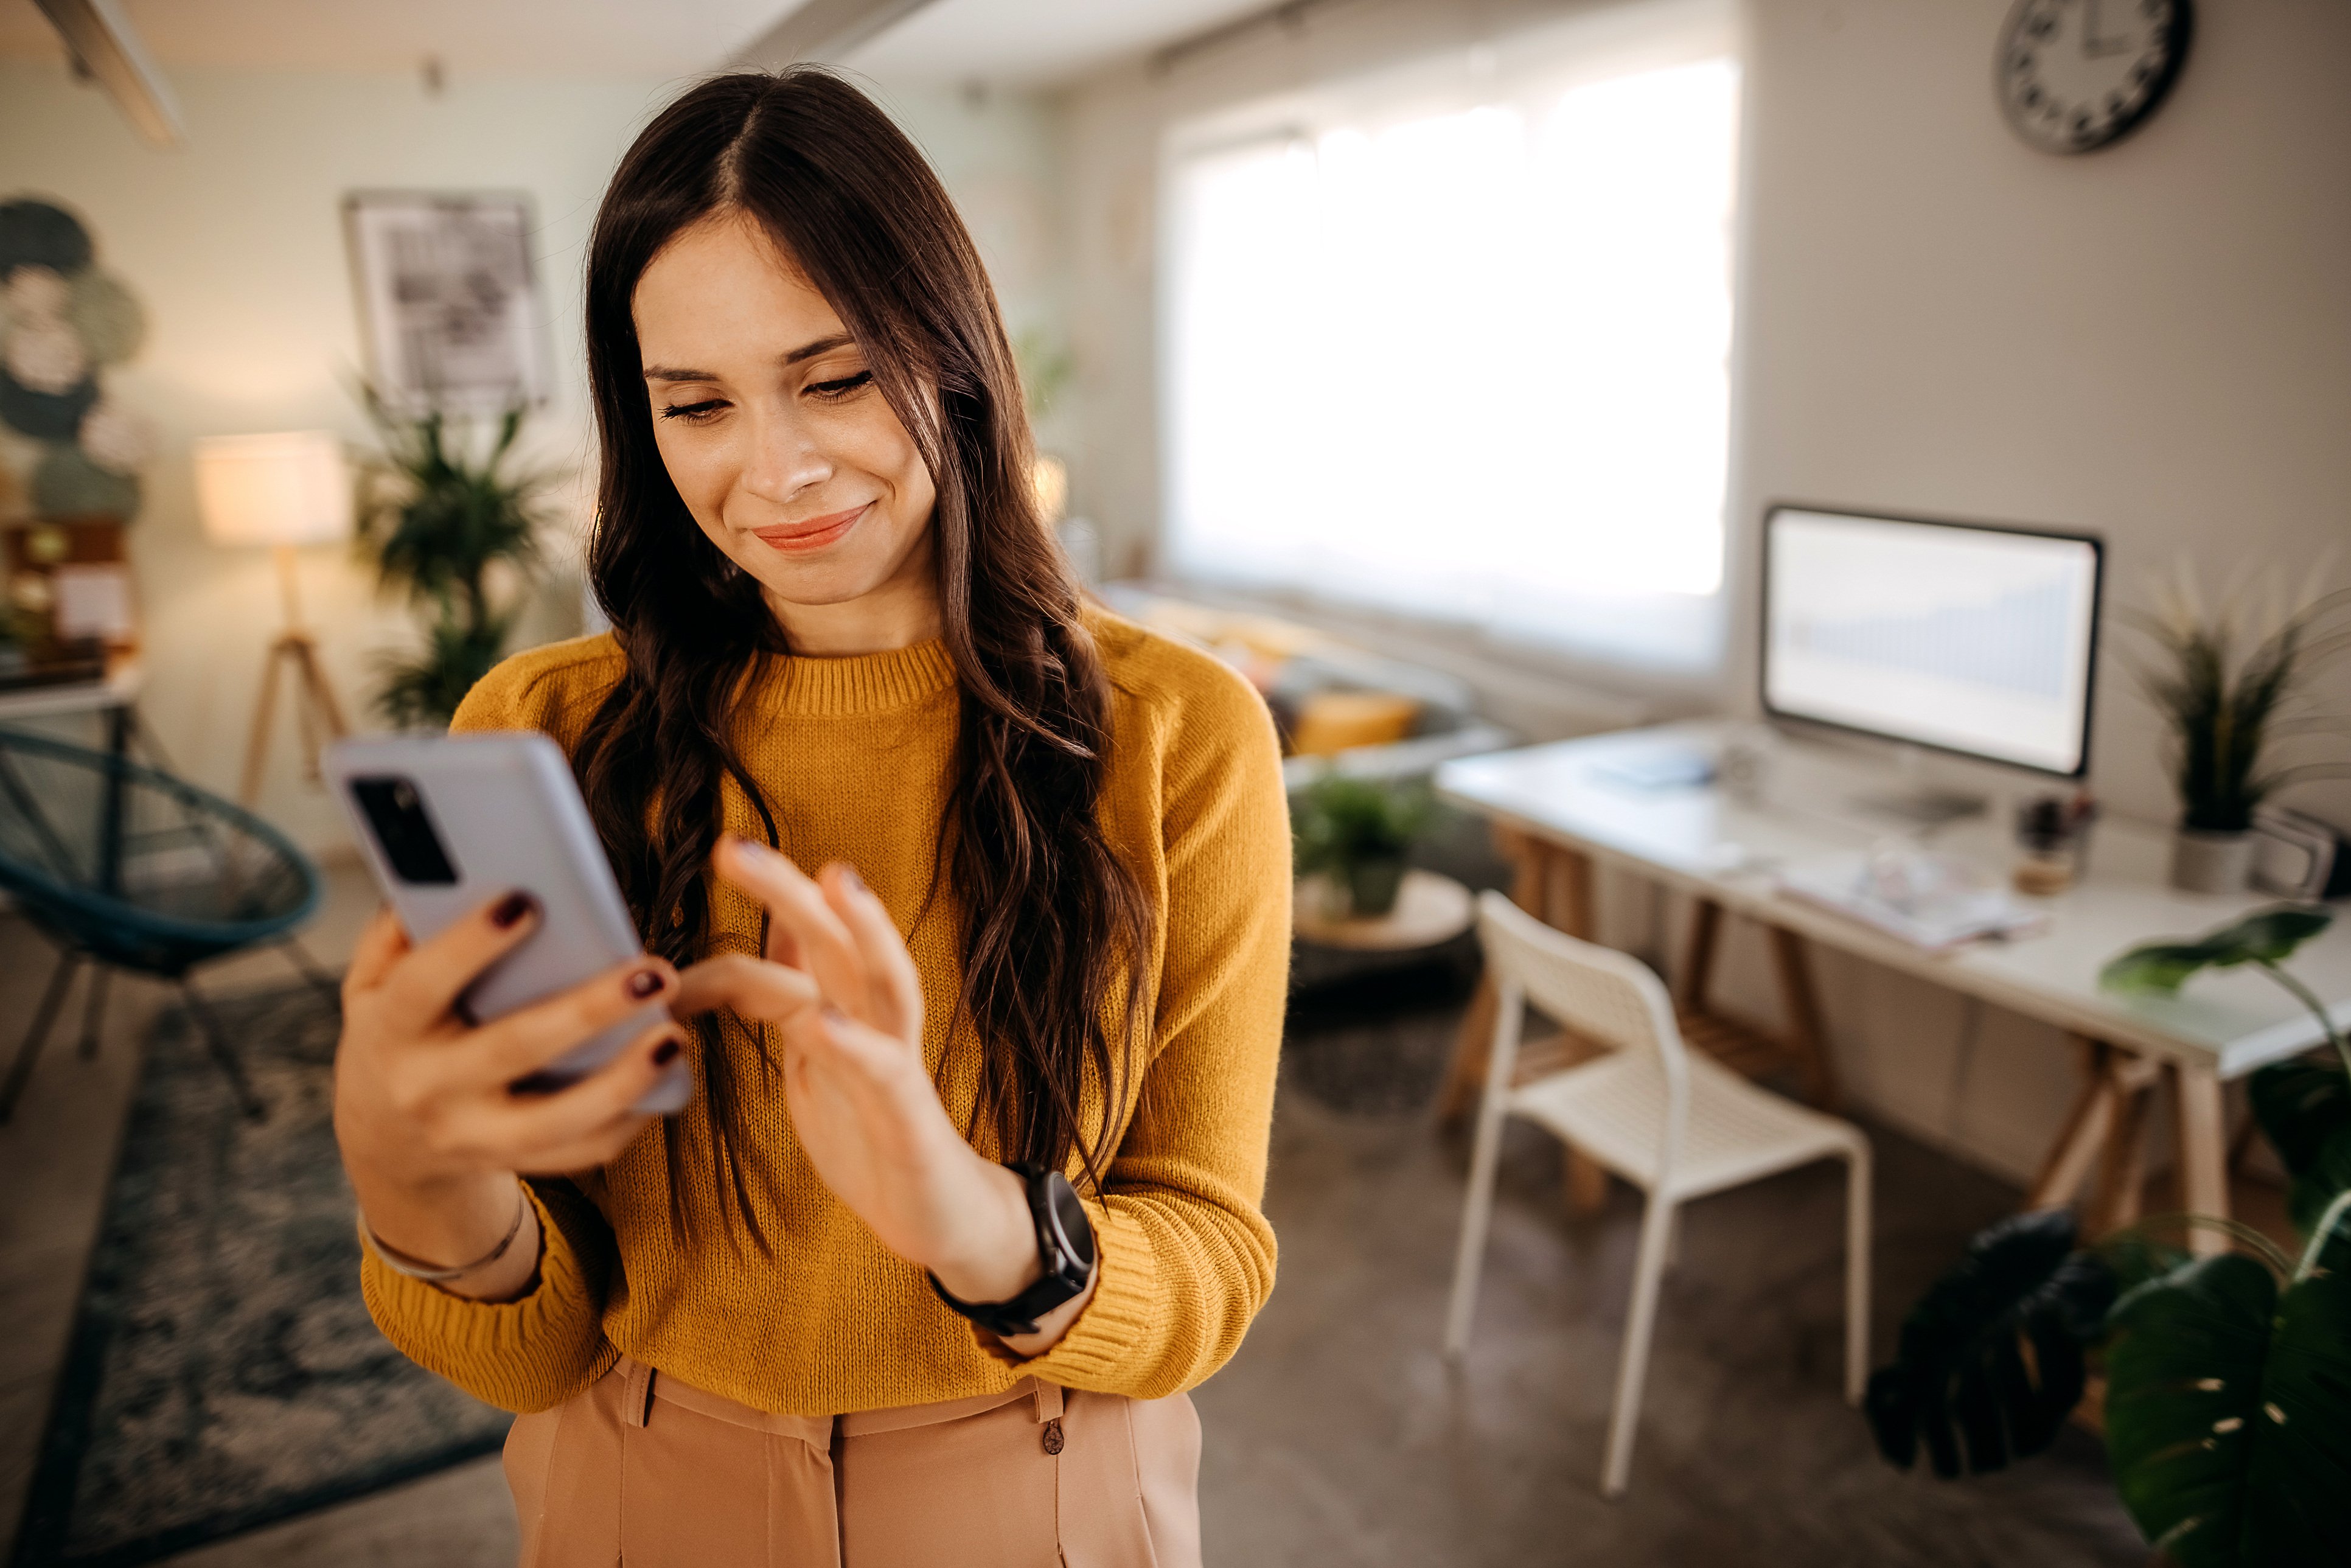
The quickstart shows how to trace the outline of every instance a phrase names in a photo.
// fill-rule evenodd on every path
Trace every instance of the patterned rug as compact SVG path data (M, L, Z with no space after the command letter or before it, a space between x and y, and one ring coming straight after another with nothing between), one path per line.
M334 1003L308 986L217 1002L220 1020L269 1113L259 1124L244 1119L189 1019L175 1008L154 1029L13 1561L16 1568L136 1564L423 1475L498 1448L511 1418L412 1365L377 1333L360 1295L352 1199L340 1170L330 1125L330 1065L339 1023Z

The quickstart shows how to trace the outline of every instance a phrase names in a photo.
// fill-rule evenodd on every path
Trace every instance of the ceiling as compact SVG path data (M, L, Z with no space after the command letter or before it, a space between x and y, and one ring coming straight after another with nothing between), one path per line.
M190 65L320 70L408 70L436 56L451 72L667 76L707 70L789 10L799 0L119 0L129 20L160 66ZM0 56L63 60L54 31L30 0L0 0Z
M1038 87L1065 81L1125 56L1138 54L1271 6L1269 0L936 0L847 57L845 63L885 80L982 80L1008 87Z
M436 56L450 71L674 77L716 68L797 7L802 0L120 0L157 63L282 69L405 70ZM933 0L896 26L848 54L844 63L887 81L986 81L1011 88L1047 86L1264 8L1270 0ZM0 57L63 59L55 34L30 0L0 0Z

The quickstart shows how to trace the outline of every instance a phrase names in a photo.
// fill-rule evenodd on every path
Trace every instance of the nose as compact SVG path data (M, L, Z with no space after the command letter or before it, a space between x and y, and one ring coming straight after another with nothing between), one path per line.
M753 497L777 506L786 506L831 477L835 467L815 440L811 430L787 409L753 407L744 426L749 445L739 476L738 487Z

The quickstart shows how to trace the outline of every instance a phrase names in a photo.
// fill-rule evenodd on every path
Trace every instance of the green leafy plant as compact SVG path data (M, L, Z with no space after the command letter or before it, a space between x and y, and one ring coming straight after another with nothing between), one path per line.
M527 411L514 407L480 427L435 410L414 415L396 412L370 388L364 397L382 443L382 455L363 472L358 517L360 549L373 560L385 591L402 593L429 616L421 651L381 655L377 706L389 721L404 727L444 726L470 687L502 657L513 628L520 592L511 582L502 594L496 580L501 566L524 574L539 560L540 503L556 477L546 471L516 469L512 457Z
M2351 764L2321 759L2277 766L2272 755L2282 747L2346 735L2343 717L2310 710L2304 697L2314 675L2351 646L2351 630L2335 619L2351 601L2351 590L2287 602L2273 590L2264 628L2248 636L2249 613L2241 583L2208 615L2190 573L2184 564L2175 581L2158 591L2154 611L2124 611L2117 619L2147 638L2162 658L2131 664L2132 674L2170 727L2171 765L2187 829L2237 832L2251 827L2254 810L2274 789L2300 779L2351 774Z
M2108 1316L2105 1359L2108 1385L2105 1420L2110 1463L2124 1505L2150 1542L2186 1568L2277 1568L2351 1562L2351 1467L2342 1450L2343 1434L2351 1431L2351 1275L2316 1266L2316 1242L2282 1283L2273 1263L2238 1252L2199 1260L2125 1294Z
M2189 942L2153 943L2132 948L2109 962L2101 972L2101 985L2120 991L2168 996L2202 969L2252 966L2284 989L2313 1016L2335 1059L2334 1066L2304 1061L2282 1062L2256 1071L2248 1082L2248 1094L2257 1117L2295 1183L2290 1203L2296 1224L2306 1232L2335 1193L2351 1185L2351 1049L2320 998L2282 966L2294 950L2332 925L2333 913L2321 906L2285 904L2262 910Z
M2331 1064L2300 1060L2259 1069L2248 1081L2248 1097L2257 1119L2292 1179L2288 1213L2299 1230L2309 1234L2335 1194L2351 1187L2351 1080Z
M2297 1183L2296 1218L2306 1241L2297 1259L2247 1227L2206 1217L2179 1217L2187 1224L2223 1228L2247 1249L2193 1260L2152 1239L2153 1220L2081 1248L2068 1209L2021 1216L1988 1229L1908 1314L1896 1361L1873 1376L1865 1407L1882 1455L1907 1469L1923 1446L1938 1475L1980 1474L2047 1448L2085 1389L2087 1364L2100 1359L2106 1380L2104 1421L2111 1469L2123 1503L2149 1542L2182 1568L2248 1568L2351 1562L2351 1239L2342 1232L2351 1204L2351 1165L2334 1176L2328 1161L2351 1157L2351 1061L2327 1012L2282 963L2332 920L2325 909L2280 905L2187 942L2149 944L2116 956L2101 974L2113 988L2169 993L2203 968L2258 966L2311 1008L2339 1061L2278 1063L2253 1075L2255 1112Z
M1896 1361L1872 1376L1864 1406L1886 1458L1908 1469L1922 1446L1938 1476L1988 1472L2046 1448L2085 1391L2088 1347L2117 1294L2115 1273L2097 1260L2076 1252L2076 1226L2070 1209L2015 1215L1975 1237L1962 1260L1938 1281L1905 1319Z
M1426 827L1434 810L1434 797L1426 783L1388 781L1331 772L1310 784L1299 796L1293 818L1296 865L1301 872L1324 873L1349 889L1353 914L1382 915L1391 908L1403 873L1405 854Z

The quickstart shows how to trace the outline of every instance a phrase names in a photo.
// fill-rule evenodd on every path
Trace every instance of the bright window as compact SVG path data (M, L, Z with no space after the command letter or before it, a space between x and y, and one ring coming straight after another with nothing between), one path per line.
M1551 40L1297 98L1186 129L1171 145L1165 341L1168 553L1179 572L1470 623L1505 636L1654 666L1703 667L1719 653L1739 72L1722 5L1635 6Z

